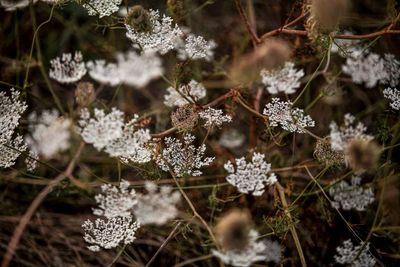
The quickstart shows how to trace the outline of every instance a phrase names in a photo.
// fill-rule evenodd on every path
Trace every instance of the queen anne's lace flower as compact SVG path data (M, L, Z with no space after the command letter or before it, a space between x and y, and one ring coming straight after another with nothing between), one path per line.
M189 34L186 38L184 44L182 43L177 49L178 52L177 57L182 60L191 59L193 60L202 59L209 61L213 59L214 51L212 51L216 48L216 44L213 40L207 41L201 36L197 36L193 34Z
M173 25L173 21L170 17L163 15L162 19L158 11L150 10L149 13L149 18L151 27L150 31L145 31L141 32L137 31L130 26L126 24L127 32L127 37L133 42L137 44L146 52L158 52L161 54L165 54L169 51L175 48L176 45L179 41L183 33L177 25Z
M93 61L86 62L86 66L88 70L88 73L92 79L93 79L100 83L115 86L121 83L121 77L120 77L118 65L114 63L108 63L107 64L105 60L97 60Z
M0 2L1 6L5 8L6 11L13 11L17 9L21 9L26 7L27 6L28 6L31 1L31 0L1 0ZM37 1L37 0L32 0L32 3L38 2Z
M83 7L87 9L88 13L90 16L94 16L98 15L100 19L101 18L105 16L109 16L114 13L118 11L121 4L122 0L87 0L87 3L83 4Z
M27 145L25 143L23 139L20 135L17 135L14 139L10 139L5 141L0 144L0 168L6 168L10 167L14 165L18 157L20 156L21 152L23 152L27 149Z
M31 150L44 157L48 159L53 157L56 154L69 148L70 128L72 124L71 120L60 117L57 110L44 110L39 117L36 112L31 113L28 118L29 124L29 129L31 134L26 136L25 140Z
M138 193L137 196L138 204L133 210L135 216L138 221L142 225L153 224L158 225L162 225L169 221L173 219L177 216L178 212L176 205L180 201L181 197L179 191L172 191L172 187L166 186L162 186L158 188L156 184L148 181L144 184L148 194L144 194Z
M300 80L304 75L304 71L301 69L297 71L294 67L294 63L290 62L286 62L283 68L276 70L269 70L263 69L260 74L262 78L262 83L266 86L266 90L271 94L278 94L279 92L283 92L286 94L292 94L296 92L296 90L300 85Z
M344 241L342 246L337 247L336 250L338 254L334 256L335 260L337 263L352 267L372 267L376 265L376 261L373 257L369 252L369 243L366 244L361 253L360 252L364 244L362 243L359 245L354 247L354 246L350 239Z
M247 163L244 157L235 160L236 162L236 171L234 166L231 161L225 163L224 167L227 172L230 173L226 178L229 183L238 188L239 192L248 194L250 193L256 196L260 196L264 193L265 189L265 185L272 185L278 181L274 173L269 173L271 169L271 164L264 161L265 155L258 153L254 153L252 158L252 162Z
M102 193L95 196L95 200L99 207L93 210L93 214L100 216L103 216L107 218L120 217L127 217L131 216L132 208L137 204L136 193L134 189L129 190L130 183L125 180L121 180L119 187L109 184L105 184L101 186Z
M37 161L39 160L39 156L38 156L37 152L31 150L30 149L29 154L27 158L26 156L25 163L27 167L27 170L30 172L34 172L36 170L37 166Z
M390 100L391 100L390 106L395 110L400 110L400 90L399 90L395 88L387 88L383 90L384 97Z
M165 138L165 146L160 155L156 156L156 162L161 169L165 171L171 171L178 177L182 177L186 175L190 176L199 176L203 173L199 169L204 166L208 166L214 159L213 157L207 157L203 158L206 147L204 144L197 148L197 147L192 144L195 139L193 135L189 134L185 134L183 138L183 144L180 140L173 138L169 137Z
M331 47L331 52L334 53L338 54L342 57L346 57L352 54L352 52L358 49L358 45L359 41L358 40L346 39L335 39ZM348 35L353 35L353 33L349 31L344 31L343 34Z
M146 147L147 142L151 140L150 132L146 129L136 129L136 124L139 116L135 114L133 119L127 123L124 123L124 113L115 108L113 108L111 112L106 115L103 110L95 109L94 112L94 118L90 118L90 112L86 109L81 110L81 118L79 121L79 132L85 142L90 143L99 151L103 149L112 157L117 157L126 162L130 161L138 163L143 163L151 160L151 152Z
M331 122L330 127L330 137L332 149L337 151L341 151L345 150L346 146L354 139L359 139L372 140L373 136L366 134L367 129L364 124L360 122L355 126L355 117L349 113L344 116L344 125L339 127L335 122Z
M51 67L49 72L49 76L53 79L61 83L73 83L78 81L86 74L87 70L86 70L82 55L80 51L76 51L74 56L70 53L64 53L61 58L58 57L50 61Z
M115 217L104 220L99 218L95 220L94 224L89 220L85 221L82 226L85 232L84 240L90 244L92 244L87 248L90 250L96 252L100 250L100 248L109 249L117 247L121 243L127 245L131 243L136 239L135 235L137 230L140 226L139 222L134 222L132 217Z
M253 263L260 261L271 261L277 263L280 261L281 253L281 249L280 245L276 242L265 240L257 241L258 233L256 230L250 230L248 239L248 243L246 247L240 250L235 249L235 250L222 251L212 250L212 254L217 257L223 262L230 265L237 267L247 267L252 266Z
M291 101L284 102L277 98L273 98L271 103L267 104L263 112L264 115L268 116L269 121L270 125L274 127L280 125L285 130L292 132L304 133L305 132L304 128L309 127L314 127L315 123L312 118L308 115L304 115L304 110L297 108L292 108L293 105Z
M245 135L242 133L241 133L235 129L231 129L224 131L221 135L221 136L219 140L220 145L227 148L232 149L240 147L243 144L245 140Z
M181 95L183 95L190 100L194 100L196 101L205 97L206 95L206 90L204 86L200 83L194 80L191 80L189 84L180 86L180 89L175 89L171 87L167 88L167 93L164 97L164 104L170 107L179 106L183 106L187 104L190 104L187 99L186 99ZM176 91L179 90L180 94Z
M336 184L329 189L329 194L333 197L332 206L336 208L341 208L345 210L355 209L358 211L364 211L368 205L374 201L374 194L371 188L364 189L364 188L360 186L361 182L361 177L353 176L351 180L351 186L347 181L342 181Z
M232 121L232 117L228 115L223 115L223 111L221 110L209 107L203 111L200 112L199 115L205 122L204 127L208 128L214 126L220 126L224 123L228 123Z
M393 87L397 86L399 84L400 78L400 61L395 58L395 55L391 54L385 54L384 57L384 64L385 70L387 75L383 78L381 82L384 84L388 84Z

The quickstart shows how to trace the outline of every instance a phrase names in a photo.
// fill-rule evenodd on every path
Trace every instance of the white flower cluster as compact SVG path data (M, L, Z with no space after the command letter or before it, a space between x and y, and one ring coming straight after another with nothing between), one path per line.
M214 50L217 45L213 40L207 41L201 36L197 36L193 34L188 34L188 35L182 45L177 48L177 56L180 60L193 59L191 60L204 59L210 62L213 58L214 54Z
M374 258L369 252L369 243L367 243L361 253L360 252L364 244L362 243L359 245L354 247L353 242L349 239L344 241L342 246L336 248L338 255L335 255L334 258L337 263L352 267L371 267L375 266L376 262ZM357 257L358 253L360 255Z
M137 199L138 203L134 209L133 212L138 221L142 225L153 224L158 225L162 225L169 221L173 219L178 215L178 211L176 205L181 201L181 194L177 191L173 191L172 187L168 186L162 186L158 188L156 184L148 181L144 184L148 194L137 193Z
M219 109L216 109L209 107L208 108L200 112L199 115L205 122L204 127L208 128L213 126L217 126L219 127L224 123L228 123L232 121L232 117L229 115L223 115L223 111Z
M98 205L98 208L93 209L93 214L99 216L103 216L107 218L120 217L129 217L134 206L137 204L136 193L134 189L129 190L130 183L125 180L121 180L119 187L114 186L110 184L105 184L101 186L102 193L95 196L95 200Z
M391 100L390 106L395 110L400 110L400 90L399 90L395 88L387 88L383 90L384 97L390 100Z
M16 9L20 9L24 8L30 4L31 0L1 0L0 3L3 8L5 8L6 11L15 11ZM32 4L33 3L37 2L37 0L32 0Z
M240 147L244 142L245 140L245 135L242 133L241 133L235 129L231 129L224 131L221 135L221 136L219 140L219 144L226 148L232 149Z
M397 85L400 79L400 62L395 59L394 55L390 54L386 54L383 58L377 54L361 48L356 48L350 56L346 60L346 64L341 67L344 73L351 76L354 83L359 84L364 83L367 88L375 87L378 83L389 84L393 87Z
M355 121L355 117L349 113L344 115L344 125L339 127L335 122L331 122L330 127L330 136L331 146L333 150L340 151L344 151L348 143L355 139L359 139L372 140L373 136L366 134L367 129L364 124L360 122L356 125L354 125Z
M0 168L6 168L14 165L16 160L22 152L26 150L27 146L24 142L23 138L18 134L14 139L13 137L15 130L19 124L19 120L23 112L26 110L27 106L25 101L19 101L20 93L16 91L12 87L11 91L11 95L7 96L5 92L0 92Z
M276 70L269 70L263 69L260 74L262 79L262 83L266 86L266 90L271 94L277 94L280 92L287 94L291 94L295 93L297 88L301 85L300 80L304 75L303 69L298 70L294 68L294 63L290 62L286 62L283 68Z
M229 183L238 188L239 192L248 194L250 193L255 196L260 196L264 193L265 189L265 185L274 185L277 181L276 175L274 173L270 173L271 168L271 164L264 161L265 155L258 153L254 153L252 157L252 162L247 163L244 157L235 160L236 164L236 170L231 161L229 161L223 165L227 172L230 173L226 178Z
M38 156L37 152L30 150L28 155L25 160L25 163L27 167L27 171L30 172L34 172L36 170L37 166L37 161L39 160L39 156Z
M171 87L167 88L167 93L164 97L164 104L170 107L179 106L183 106L187 104L190 104L187 99L191 101L196 101L205 97L206 95L206 90L204 86L200 83L194 80L192 80L188 83L190 84L182 85L177 89Z
M63 53L61 57L62 58L58 57L50 61L51 67L49 71L49 77L61 83L73 83L78 81L86 74L87 70L86 70L82 55L80 51L75 51L74 56L70 53Z
M100 248L109 249L117 247L121 242L126 245L132 243L136 239L135 235L137 230L140 226L137 222L133 221L133 217L112 217L114 218L103 219L97 218L94 223L89 220L85 221L82 226L85 232L84 237L85 241L91 244L88 249L94 252L100 251Z
M292 108L293 105L291 101L282 101L278 98L273 98L271 103L267 104L263 112L264 115L268 116L269 121L271 126L275 127L279 125L285 130L292 132L304 133L305 132L304 128L309 127L315 127L315 121L308 115L304 115L304 110L297 108Z
M260 261L268 261L272 262L279 263L281 256L281 246L276 242L265 240L257 241L258 236L258 232L252 228L249 233L248 242L247 246L240 250L234 250L222 251L212 250L212 254L226 264L228 264L237 267L248 267L253 265L253 263Z
M126 24L127 32L127 37L133 42L138 44L145 52L158 52L161 54L165 54L169 51L174 49L178 41L179 41L183 34L182 30L176 25L173 25L173 19L163 14L162 19L158 10L149 10L149 19L151 26L151 31L139 32L134 29Z
M57 110L44 110L40 116L35 112L31 113L28 118L29 125L28 128L31 134L26 136L25 139L27 144L31 150L47 159L51 158L59 152L64 151L69 148L70 129L72 124L71 120L60 117Z
M87 3L83 4L83 7L87 9L88 13L90 16L94 16L98 15L100 19L101 18L105 16L109 16L114 13L118 11L121 4L122 0L86 0Z
M173 138L169 137L165 138L165 146L162 151L161 154L156 157L156 162L161 169L165 171L172 171L177 177L190 176L199 176L203 173L199 169L204 166L208 166L214 159L213 157L204 157L206 147L203 143L199 148L192 144L195 139L193 135L189 134L185 134L183 138L183 144L180 140Z
M78 131L85 142L92 144L99 151L103 149L112 157L117 157L126 162L130 161L138 163L144 163L151 160L151 151L145 145L152 139L148 129L137 129L136 124L138 120L138 115L135 115L131 121L124 123L124 113L114 107L110 113L106 115L103 110L97 109L94 110L94 118L91 118L88 110L84 108L81 112L81 117L78 123L79 127Z
M336 184L329 189L329 194L333 197L332 206L336 208L340 208L340 207L344 210L356 209L358 211L362 211L366 210L366 207L374 201L374 194L371 188L364 189L361 185L361 178L357 176L353 176L351 179L351 184L345 181L342 181Z
M342 57L346 57L352 54L357 49L359 41L358 40L346 39L335 39L333 43L332 42L331 51L333 53L338 54ZM348 35L353 35L353 33L349 31L344 31L343 34Z
M96 81L113 86L123 83L127 85L140 88L145 86L153 79L161 76L163 73L162 63L160 59L157 55L151 53L147 53L140 55L133 51L130 51L125 54L121 53L117 55L117 63L108 63L104 60L89 61L86 65L87 66L89 75Z

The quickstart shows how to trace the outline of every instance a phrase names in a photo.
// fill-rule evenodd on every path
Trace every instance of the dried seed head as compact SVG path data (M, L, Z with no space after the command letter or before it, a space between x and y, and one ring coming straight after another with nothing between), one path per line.
M230 75L233 80L239 84L246 85L253 82L258 80L260 76L259 75L262 69L270 70L279 68L283 66L285 62L289 60L292 50L287 42L279 39L272 39L267 41L263 44L258 47L253 51L243 56L236 62L231 66L230 71Z
M341 165L345 163L344 159L344 155L342 151L338 151L332 150L331 145L329 138L326 138L318 140L316 146L314 150L314 156L319 162L323 163L327 166L337 166Z
M147 10L145 9L140 5L137 5L133 6L129 9L128 14L125 19L125 23L134 29L138 32L147 32L151 30L152 26L149 18L149 14Z
M345 158L346 164L352 168L356 174L359 174L372 169L376 168L380 155L381 151L381 147L374 141L360 138L355 138L349 142L345 148Z
M252 226L252 223L249 212L246 210L233 209L222 216L219 220L217 224L214 228L217 240L221 246L224 251L235 250L240 250L244 248L248 244L248 240L249 232Z
M167 0L167 9L170 16L177 22L179 22L184 15L184 0Z
M324 93L324 95L322 99L325 103L332 106L339 105L343 103L343 91L341 87L338 84L337 80L332 80L327 83L322 89Z
M190 130L194 128L197 122L198 118L198 113L195 106L189 104L181 107L178 107L173 113L172 111L171 117L172 125L177 128L183 130Z
M88 82L79 82L75 90L75 99L77 103L80 107L85 107L89 106L92 102L94 102L96 97L94 87L92 83Z

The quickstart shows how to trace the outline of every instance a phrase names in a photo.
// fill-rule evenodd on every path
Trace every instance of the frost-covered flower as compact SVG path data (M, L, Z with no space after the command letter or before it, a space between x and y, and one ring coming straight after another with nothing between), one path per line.
M390 100L391 100L390 106L394 109L396 110L400 110L400 90L399 90L395 88L387 88L383 90L384 97Z
M176 25L174 25L172 18L164 15L161 17L158 10L150 10L148 14L151 28L149 31L137 31L126 23L127 32L126 36L133 42L138 45L146 52L158 52L161 54L165 54L169 51L174 49L177 43L180 39L183 33L181 29Z
M350 56L346 58L346 63L342 67L343 72L351 77L353 82L357 84L362 84L364 83L367 88L372 88L382 80L387 79L388 75L385 66L385 62L378 54L371 52L371 53L367 50L365 51L361 48L356 48Z
M62 58L58 57L50 61L51 67L49 71L49 76L53 79L61 83L73 83L78 81L85 75L87 71L83 59L82 55L80 51L76 51L73 56L71 53L63 53L61 57Z
M37 166L37 161L39 160L39 156L38 156L37 152L30 150L28 156L27 158L26 156L25 163L27 167L27 170L30 172L34 172L36 170Z
M133 221L133 217L114 217L105 220L97 218L94 223L89 220L85 221L82 226L85 232L84 236L84 240L91 245L88 246L88 249L95 252L100 251L100 248L109 249L117 247L121 243L127 245L133 242L136 238L135 236L136 232L141 225L137 222Z
M127 217L131 216L132 212L132 208L137 204L136 193L134 189L129 190L130 183L122 179L118 187L110 184L105 184L101 186L101 193L95 196L95 200L99 207L92 210L94 215L103 216L107 218L120 217Z
M275 127L279 125L285 130L292 132L304 133L305 132L304 128L309 127L315 127L315 122L309 115L305 115L303 109L295 108L292 107L293 105L291 101L282 101L278 98L273 98L271 103L267 104L263 112L264 115L268 116L269 121L271 126Z
M300 80L304 75L303 69L298 70L294 68L294 63L290 62L286 62L283 68L276 70L269 70L263 69L260 73L262 79L262 83L266 86L266 90L271 94L278 94L279 92L283 92L286 94L291 94L295 93L297 88L301 85Z
M187 104L190 104L187 99L188 99L191 101L195 100L196 101L205 97L206 95L206 90L204 86L200 83L194 80L191 80L188 84L180 86L177 90L171 87L167 88L167 93L164 97L164 104L170 107L179 106L183 106ZM185 97L182 96L183 94ZM179 92L176 91L178 90Z
M361 178L357 176L353 176L351 179L351 184L345 181L342 181L336 184L329 189L329 194L333 197L332 206L336 208L340 208L340 207L344 210L356 209L358 211L364 211L368 205L374 201L374 194L371 188L364 189L361 185Z
M360 122L355 126L355 117L349 113L344 115L344 125L339 127L335 122L331 122L330 127L330 137L332 149L338 151L344 151L346 147L351 141L355 139L372 140L373 136L366 134L367 129L364 124Z
M153 224L158 225L162 225L176 217L178 213L176 206L180 201L181 197L180 193L177 191L173 191L172 187L168 186L162 186L158 188L156 184L150 181L146 181L145 186L148 194L144 194L138 193L137 196L138 204L133 210L135 216L138 221L142 225Z
M219 140L220 145L227 148L232 149L240 147L244 142L245 140L245 135L241 133L235 129L228 129L230 130L223 131Z
M92 144L96 149L100 151L102 149L112 141L122 136L123 132L124 120L124 116L123 112L113 107L111 111L107 116L104 111L96 108L94 111L94 118L91 118L88 109L81 109L81 116L79 122L78 121L79 128L78 130L83 139L87 143Z
M140 55L133 51L130 51L126 53L121 53L117 55L117 63L108 63L104 60L89 61L86 65L90 76L96 81L113 86L123 83L132 86L140 88L148 84L151 80L160 76L163 74L162 62L158 56L151 53L147 53Z
M254 153L252 157L252 161L247 164L244 157L235 160L236 170L231 161L229 161L223 165L227 172L230 173L226 178L227 181L234 186L237 187L239 192L248 194L250 193L256 196L260 196L264 193L265 189L265 185L274 185L277 181L276 175L274 173L270 173L271 168L271 164L267 163L264 159L265 155L258 153Z
M382 79L381 83L385 84L389 84L390 86L394 87L398 85L400 81L400 61L395 58L395 55L391 54L385 54L384 57L384 67L387 75Z
M204 166L208 166L214 159L214 157L204 157L206 147L203 143L199 148L192 144L195 139L193 135L189 134L185 134L183 138L183 142L177 139L169 137L165 138L165 146L162 151L161 154L156 157L156 162L161 169L165 171L171 171L178 177L182 177L186 175L199 176L203 173L199 169Z
M101 18L105 16L109 16L114 13L118 11L121 4L122 0L87 0L83 5L83 7L87 9L88 13L90 16L94 16L98 15L100 19Z
M214 54L214 50L217 45L213 40L207 41L201 36L197 36L193 34L189 34L186 38L185 41L180 44L177 48L177 56L180 60L193 59L191 60L204 59L210 62L213 58Z
M103 150L113 157L117 157L126 162L130 161L138 163L143 163L151 160L151 151L145 146L151 139L150 133L148 129L137 129L136 124L138 121L139 116L135 114L133 119L126 123L124 121L124 113L114 107L110 113L106 115L103 110L97 109L94 110L94 118L91 118L88 110L84 108L81 112L81 118L78 123L79 125L78 130L84 141L93 145L98 151Z
M349 239L344 241L342 246L337 247L336 250L338 254L333 257L337 263L352 267L372 267L376 265L376 261L369 251L369 241L363 249L364 242L357 246L354 246L351 240ZM359 251L363 248L362 252Z
M260 261L269 261L279 263L281 255L281 247L279 243L267 240L263 240L257 241L258 236L258 232L252 229L249 233L248 242L247 246L240 250L232 250L224 251L212 250L212 254L226 264L228 264L237 267L247 267L252 266L253 263Z
M72 124L71 120L59 116L58 110L44 110L40 116L35 112L31 113L28 118L29 126L28 128L31 134L26 136L25 140L31 150L47 159L52 158L56 154L69 148L70 128Z
M229 115L223 115L223 111L219 109L216 109L209 107L208 108L200 112L199 115L205 122L204 127L208 128L212 126L216 126L220 127L223 123L228 123L232 121L232 117Z
M13 138L15 130L19 124L19 120L22 114L27 108L26 102L19 100L20 93L11 88L11 95L7 96L5 92L0 92L0 168L6 168L14 165L21 152L25 151L27 147L22 138L19 134L14 138Z

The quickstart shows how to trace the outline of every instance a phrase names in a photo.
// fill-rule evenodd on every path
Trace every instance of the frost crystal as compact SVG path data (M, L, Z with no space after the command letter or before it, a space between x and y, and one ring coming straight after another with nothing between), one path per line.
M138 115L134 115L133 119L127 123L124 123L124 113L114 107L109 114L105 115L104 110L94 109L94 118L90 118L90 112L86 109L81 110L81 118L78 123L80 125L78 130L84 141L93 145L99 151L103 149L112 157L117 157L126 162L130 161L138 163L143 163L151 160L151 151L145 147L147 142L151 140L149 129L137 129L136 124L138 120Z
M99 218L95 220L94 224L89 220L85 221L82 226L85 232L84 237L85 241L91 244L88 248L90 250L96 252L100 250L100 248L109 249L117 247L121 242L126 245L132 243L136 239L135 235L137 230L140 226L140 223L134 222L132 217L114 217L104 220Z
M354 247L354 246L350 239L344 241L342 246L337 247L336 250L338 254L334 256L335 260L337 263L352 267L372 267L376 265L376 261L373 257L369 252L369 241L365 246L361 253L360 251L363 247L364 243ZM359 253L361 254L357 257Z
M199 115L205 122L204 127L208 128L213 126L217 126L219 127L224 123L228 123L232 121L232 117L228 115L223 115L223 111L218 109L214 109L210 107L209 107L205 110L200 112Z
M177 177L190 176L199 176L203 173L199 169L204 166L208 166L214 159L213 157L207 157L203 158L206 147L204 144L197 148L192 144L195 139L193 135L189 134L185 134L183 138L183 143L179 140L169 137L165 138L165 146L161 154L156 157L156 162L161 169L165 171L172 171Z
M398 89L394 88L387 88L383 90L384 97L390 100L391 100L390 106L394 109L396 110L400 110L400 92Z
M140 55L133 51L130 51L124 54L121 53L117 55L117 63L107 63L103 60L90 61L86 64L90 75L96 81L113 86L123 83L132 86L140 88L148 84L151 80L160 76L163 74L163 70L160 58L154 54L149 53Z
M178 53L177 56L180 60L193 59L191 60L204 59L210 62L213 58L214 54L214 50L217 45L213 40L207 41L201 36L197 36L193 34L189 34L186 38L184 44L182 43L177 49Z
M273 98L271 103L267 104L263 112L264 115L268 116L269 121L271 126L275 127L279 125L285 130L292 132L304 133L305 132L304 128L309 127L314 127L315 123L312 118L308 115L304 115L304 110L297 108L293 108L292 105L293 105L291 101L284 102L277 98Z
M286 94L291 94L295 93L297 88L299 88L300 84L300 80L304 75L304 71L301 69L297 71L294 67L294 63L290 62L286 62L284 68L277 70L269 70L263 69L260 74L262 78L262 83L266 86L266 90L271 94L278 94L279 92L283 92Z
M235 249L235 250L222 251L212 250L212 254L217 257L223 262L230 265L237 267L247 267L252 266L253 263L260 261L271 261L277 263L279 263L281 255L281 248L279 243L266 240L257 241L258 232L254 230L250 230L248 239L248 243L246 247L240 250Z
M85 63L83 62L83 58L81 52L77 51L74 56L70 53L64 53L61 58L58 57L50 61L51 67L49 71L49 75L52 79L56 80L61 83L73 83L79 81L86 73Z
M367 129L360 121L356 126L355 123L355 117L350 114L345 114L344 119L344 125L339 127L335 122L331 122L330 127L330 137L332 149L337 151L341 151L345 150L346 146L354 139L359 139L372 140L373 136L365 134Z
M158 52L161 54L165 54L169 51L175 48L176 45L179 41L183 33L177 25L173 25L173 20L169 17L164 15L161 19L159 11L151 10L149 12L149 18L151 26L151 30L141 32L137 31L128 25L126 23L127 32L126 36L133 42L138 44L145 52Z
M27 108L25 101L19 101L20 93L11 88L11 95L7 96L5 92L0 92L0 168L6 168L14 165L16 160L22 152L26 150L27 146L24 142L22 137L18 135L13 139L13 137L15 130L19 124L19 120L22 114Z
M99 207L93 210L93 214L100 216L103 216L107 218L120 217L127 217L131 216L132 208L137 204L136 193L134 189L129 190L130 183L125 180L121 180L119 187L109 184L105 184L101 186L102 193L95 196L95 200Z
M31 134L26 136L25 140L31 150L42 156L47 159L51 158L59 152L64 151L69 148L70 128L72 124L71 120L60 117L57 110L44 110L39 117L36 112L31 113L28 118L29 126L28 128Z
M167 88L167 93L164 97L164 104L170 107L179 106L183 106L187 104L190 104L187 99L191 101L195 100L196 101L205 97L206 95L206 90L204 86L200 83L194 80L191 80L189 84L180 86L180 88L179 89L175 89L171 87ZM178 90L179 92L176 91Z
M356 48L353 52L346 60L346 64L341 67L344 73L351 76L353 83L360 84L364 83L367 88L371 88L373 87L382 80L387 79L388 75L385 66L385 62L378 54L362 50L362 48Z
M230 160L224 166L225 170L230 174L225 178L229 183L238 188L239 192L248 194L250 193L256 196L260 196L264 193L265 189L265 185L272 185L278 181L274 173L269 173L271 169L271 165L264 160L265 156L260 153L254 153L252 157L252 162L247 163L244 157L235 160L236 164L236 171L234 166Z
M341 208L345 210L355 209L358 211L364 211L368 205L374 201L374 195L371 188L364 189L360 186L361 178L354 175L351 180L351 186L346 181L342 181L330 188L329 191L330 194L333 198L332 206L336 208Z
M86 4L83 4L83 7L87 9L88 13L90 16L94 16L98 15L100 19L101 18L105 16L109 16L119 10L119 6L121 5L122 0L88 0Z
M162 225L176 217L178 213L176 206L176 204L180 202L181 197L178 191L173 192L172 187L166 186L162 186L158 189L156 184L148 181L145 183L145 187L148 193L146 194L142 194L138 193L137 195L138 205L133 209L134 214L138 221L142 225L153 224L158 225Z

